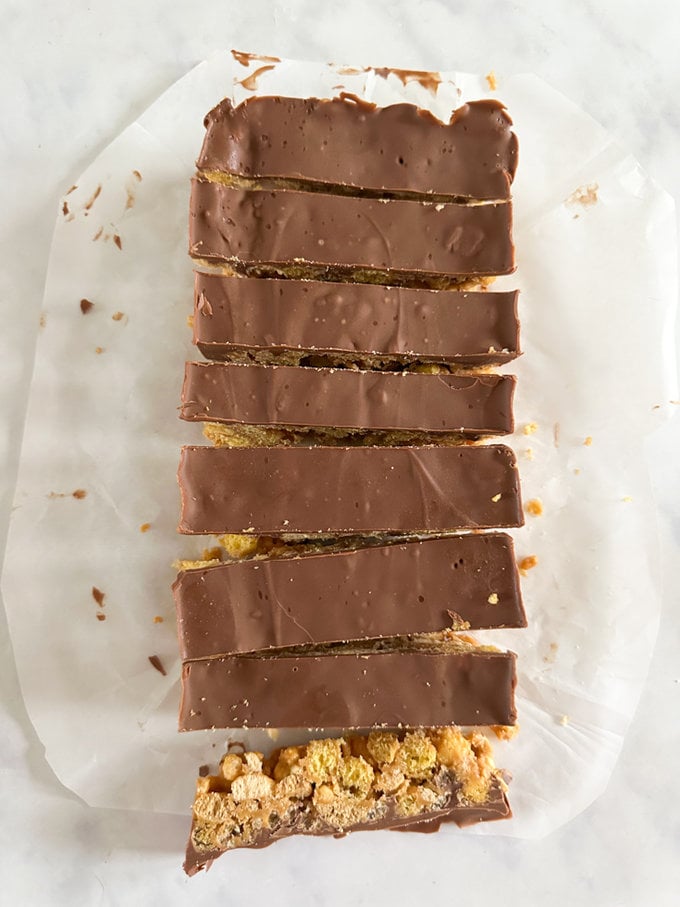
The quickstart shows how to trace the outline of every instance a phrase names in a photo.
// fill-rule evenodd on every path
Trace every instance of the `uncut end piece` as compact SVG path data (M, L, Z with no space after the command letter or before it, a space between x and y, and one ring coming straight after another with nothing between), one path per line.
M511 817L503 776L495 766L489 741L480 733L465 734L455 727L394 733L381 731L335 739L316 739L307 744L277 749L265 760L260 752L228 753L221 761L219 775L198 778L184 871L190 876L207 867L221 854L237 848L262 848L282 838L299 834L336 837L355 830L388 829L406 831L437 831L442 823L454 822L460 826Z
M520 355L517 292L470 292L411 289L365 284L329 283L310 280L256 279L195 272L193 341L207 359L286 365L310 365L391 370L443 364L451 369L488 367L510 361Z
M517 139L511 128L512 122L501 102L491 99L462 104L445 124L429 112L407 103L380 107L352 96L329 99L273 97L252 97L235 106L226 98L205 117L206 136L196 166L216 179L230 174L248 179L261 179L318 190L375 196L425 194L436 200L442 198L499 200L508 198L517 163Z
M189 249L195 259L209 263L225 263L238 272L260 276L317 277L335 279L370 280L372 271L384 276L383 283L406 280L418 285L429 278L455 280L512 273L515 267L512 237L512 203L473 205L437 204L414 201L388 201L292 191L248 191L194 178L190 200Z
M362 371L336 369L187 362L185 368L180 417L185 420L213 423L207 436L220 446L275 446L279 444L332 443L397 445L438 440L451 442L513 432L512 405L516 378L508 375L442 375Z

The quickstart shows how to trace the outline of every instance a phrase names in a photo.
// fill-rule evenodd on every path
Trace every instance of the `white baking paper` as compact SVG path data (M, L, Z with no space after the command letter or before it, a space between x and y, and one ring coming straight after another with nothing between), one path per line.
M643 454L644 442L677 397L672 339L676 292L674 211L672 201L592 119L533 75L500 78L494 93L483 78L457 73L443 73L436 93L411 77L309 63L238 60L225 52L200 65L171 88L96 159L64 198L56 223L3 585L19 673L27 708L58 778L92 806L188 813L198 764L216 762L229 736L223 731L178 735L179 667L170 588L173 558L198 554L201 540L177 537L178 494L175 475L180 444L199 442L200 430L176 419L184 358L194 356L186 323L192 304L191 266L186 253L189 182L203 135L202 115L227 93L239 100L253 91L308 96L348 91L383 105L407 99L445 117L464 100L497 95L508 105L520 139L521 163L514 189L518 272L497 287L520 287L524 358L507 369L519 374L514 445L520 461L525 501L540 498L544 512L515 533L518 556L537 555L539 564L522 580L530 629L478 634L519 652L519 737L496 745L497 761L512 771L513 820L468 832L541 837L584 809L605 787L638 700L655 639L660 603L654 509ZM266 733L249 731L245 743L261 748L273 745ZM147 659L157 654L168 674L163 677ZM93 586L105 594L101 608L93 598ZM95 303L84 315L81 299Z

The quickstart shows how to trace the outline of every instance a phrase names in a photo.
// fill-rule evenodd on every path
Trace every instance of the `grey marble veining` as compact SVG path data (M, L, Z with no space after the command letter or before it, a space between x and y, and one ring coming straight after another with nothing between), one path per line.
M50 241L58 197L99 150L179 76L216 49L233 46L292 57L425 68L507 73L534 71L598 119L636 155L645 169L680 200L680 170L677 166L680 125L679 9L667 0L642 3L474 0L444 3L430 0L324 3L308 0L167 4L160 0L48 4L35 0L1 0L0 88L4 100L0 131L0 256L0 304L5 309L0 342L0 550L3 545ZM680 890L680 795L674 772L680 740L680 624L676 612L680 534L680 482L676 465L680 428L677 418L662 428L649 446L650 467L659 503L666 604L657 651L637 715L608 790L588 811L542 842L460 836L358 835L342 841L284 842L266 853L233 853L206 876L187 883L178 867L187 824L175 818L90 809L61 787L48 767L19 695L3 613L0 608L0 890L4 904L109 905L208 903L348 904L464 903L521 905L582 903L599 907L665 907L677 904Z

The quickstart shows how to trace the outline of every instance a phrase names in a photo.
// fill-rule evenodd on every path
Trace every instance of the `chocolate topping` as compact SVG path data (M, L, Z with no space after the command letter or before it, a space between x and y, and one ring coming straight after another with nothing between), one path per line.
M443 654L402 651L353 655L349 654L270 658L239 656L184 663L182 671L182 696L179 725L181 731L237 727L366 728L376 726L513 725L516 721L514 690L516 682L514 653L479 651Z
M468 528L516 527L523 524L518 477L513 451L502 445L449 447L316 447L239 449L198 447L183 447L178 476L182 502L179 532L187 533L324 534L366 532L432 532Z
M181 418L190 421L205 421L287 427L305 426L355 429L400 430L438 433L457 432L464 436L477 437L482 434L507 434L513 431L512 405L515 377L494 375L462 376L291 367L285 366L231 365L186 362L182 399Z
M469 206L397 200L388 201L295 191L248 191L194 178L191 192L189 235L190 255L203 260L270 268L291 264L349 271L347 276L353 276L355 269L394 271L401 275L456 278L511 273L514 269L514 252L511 236L512 210L510 202Z
M249 349L254 356L260 351L273 356L283 352L336 353L358 361L377 355L402 362L414 359L465 365L486 365L509 361L519 354L519 329L517 317L517 292L475 292L467 293L361 284L346 284L274 279L264 280L195 273L194 342L208 359L224 359Z
M478 534L297 558L241 562L180 573L174 587L181 658L185 660L284 646L436 632L451 626L453 618L467 622L470 629L526 626L511 538L504 534Z
M235 107L226 98L205 117L206 134L197 165L200 170L222 171L246 177L288 178L383 192L406 191L482 199L508 199L517 161L517 138L511 130L511 120L502 104L494 100L483 100L461 105L446 125L429 112L405 103L384 108L346 96L329 100L274 97L253 97ZM418 73L419 77L433 78L433 74Z

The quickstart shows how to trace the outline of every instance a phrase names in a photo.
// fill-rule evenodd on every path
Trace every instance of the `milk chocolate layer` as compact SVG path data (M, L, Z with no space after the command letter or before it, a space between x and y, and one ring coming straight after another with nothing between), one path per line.
M329 100L276 97L252 97L234 107L229 99L222 101L205 118L206 134L197 165L200 170L219 171L254 178L281 178L303 180L357 191L425 193L479 199L508 199L517 163L517 139L511 128L512 122L501 103L493 99L462 104L451 116L449 123L443 123L427 111L405 103L382 108L370 103L345 97Z
M176 606L181 658L185 660L285 646L437 632L464 620L471 629L526 626L511 537L504 534L479 534L290 559L250 561L181 572L173 587Z
M516 722L514 691L516 681L514 653L479 651L437 655L406 651L353 654L268 658L237 656L184 663L182 670L182 694L179 725L181 731L221 728L247 727L351 729L379 726L512 725Z
M511 273L514 269L514 251L511 237L512 211L510 202L469 206L397 200L388 201L295 191L247 191L194 178L191 195L189 234L191 255L204 261L229 263L236 268L240 266L270 269L273 276L278 266L308 264L318 269L333 269L336 277L357 277L357 268L413 276L460 278Z
M288 533L317 534L351 534L359 532L433 532L469 528L517 527L523 524L518 475L513 451L502 445L449 447L303 447L240 449L197 447L183 447L178 475L181 494L180 532L191 534L250 533L275 536Z
M194 341L209 360L264 356L284 362L292 354L331 354L359 363L376 358L403 364L417 360L465 366L499 364L516 358L520 350L516 292L473 292L443 291L371 285L272 279L264 280L195 273Z
M508 818L512 815L506 794L498 781L494 781L485 802L480 805L457 801L456 785L451 785L451 796L447 804L426 814L407 817L397 816L393 810L388 810L385 815L370 822L358 823L347 828L345 834L358 831L385 830L430 833L438 831L442 824L453 822L461 828L484 821L493 821ZM256 840L247 844L239 844L237 837L230 848L199 851L195 848L193 840L196 824L194 819L187 847L183 869L188 876L192 876L204 869L208 869L214 860L233 849L242 848L261 849L269 846L278 840L296 835L328 836L343 837L332 825L323 830L317 827L310 829L309 817L301 808L299 812L286 816L272 829L263 827Z
M302 427L367 430L428 432L433 434L457 432L463 437L507 434L513 431L512 402L515 380L512 376L489 375L463 376L291 367L285 366L234 365L186 362L180 417L186 420L284 427Z

